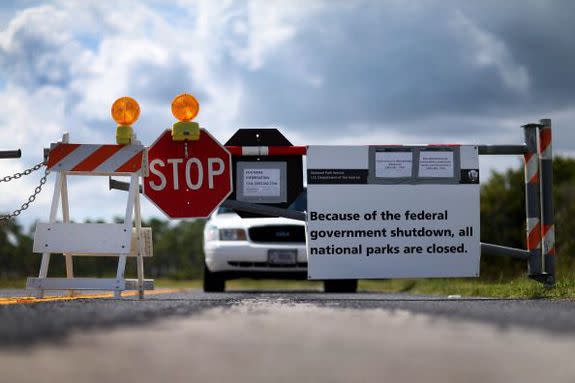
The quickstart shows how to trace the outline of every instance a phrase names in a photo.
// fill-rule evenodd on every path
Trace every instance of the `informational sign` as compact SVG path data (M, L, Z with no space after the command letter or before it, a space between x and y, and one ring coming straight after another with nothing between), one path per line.
M143 193L149 199L170 218L206 218L232 191L231 155L223 146L204 129L200 129L200 138L196 141L173 141L170 129L165 131L148 149L148 163L149 171L143 182Z
M419 163L419 171L418 173L419 177L437 177L439 178L454 177L454 164L453 151L431 150L425 150L420 152Z
M432 277L470 277L479 275L480 245L478 150L476 146L436 147L417 146L400 148L364 146L310 146L307 153L308 173L308 204L307 221L308 279L405 278ZM398 177L405 178L397 183Z
M237 131L225 144L225 146L242 148L241 154L233 153L232 160L233 189L228 199L244 202L263 204L274 207L286 209L296 201L303 191L303 155L295 155L275 154L268 148L286 148L294 146L279 130L272 128L245 128ZM244 218L254 218L269 217L271 216L236 210L237 214Z
M245 161L237 161L236 199L240 201L258 203L279 203L286 202L287 197L286 174L286 162L267 162Z
M243 170L243 178L244 182L243 187L243 195L250 197L280 197L280 169L259 169L249 168Z
M411 177L412 171L413 155L411 151L405 152L406 151L400 152L375 152L375 173L377 178L386 178Z

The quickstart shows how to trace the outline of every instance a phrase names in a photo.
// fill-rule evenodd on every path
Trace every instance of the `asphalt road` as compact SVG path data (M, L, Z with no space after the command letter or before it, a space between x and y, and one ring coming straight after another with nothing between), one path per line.
M83 382L122 381L157 382L190 381L276 382L369 382L373 381L480 382L550 381L575 382L575 364L571 361L575 352L575 303L567 301L462 299L368 293L352 294L324 294L316 292L237 292L222 294L205 294L195 290L178 293L152 296L142 301L135 299L86 299L28 304L0 305L0 380L8 382L67 381L78 379Z

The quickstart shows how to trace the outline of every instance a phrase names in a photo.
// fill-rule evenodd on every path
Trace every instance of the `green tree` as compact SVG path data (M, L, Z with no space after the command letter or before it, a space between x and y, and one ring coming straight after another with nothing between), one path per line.
M156 220L150 220L150 226L153 230L154 246L154 256L151 262L151 268L153 273L159 276L166 276L176 278L185 278L200 277L203 263L203 249L202 244L203 228L205 224L205 220L182 221L171 227L168 222Z
M523 169L510 169L502 173L494 172L488 181L481 186L481 235L482 241L514 247L525 248L525 198ZM554 203L557 250L557 267L560 275L571 271L574 263L575 240L573 236L575 228L575 159L556 156L553 163L554 181ZM483 277L489 279L511 277L526 272L526 263L508 258L496 257L482 257L481 273Z

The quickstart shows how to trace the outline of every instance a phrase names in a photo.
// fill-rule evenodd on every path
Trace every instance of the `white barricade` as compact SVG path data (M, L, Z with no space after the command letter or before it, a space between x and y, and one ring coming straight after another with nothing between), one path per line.
M146 152L145 147L138 142L128 145L108 145L70 144L68 134L64 134L62 142L52 145L49 152L47 168L57 174L48 223L37 223L34 239L34 252L43 254L38 278L28 278L27 290L41 298L46 290L68 290L70 295L74 295L74 290L111 290L119 298L123 290L138 290L142 298L144 290L153 289L153 280L144 280L143 257L152 256L153 252L151 228L141 228L139 181L145 161ZM130 176L130 185L124 219L123 223L106 224L100 223L70 223L67 177L77 175L100 176ZM75 278L72 260L74 256L119 256L116 278ZM66 278L48 278L50 256L54 253L61 253L65 256L66 270ZM124 277L127 256L137 256L138 279L128 281ZM57 223L57 214L60 202L62 209L62 221Z

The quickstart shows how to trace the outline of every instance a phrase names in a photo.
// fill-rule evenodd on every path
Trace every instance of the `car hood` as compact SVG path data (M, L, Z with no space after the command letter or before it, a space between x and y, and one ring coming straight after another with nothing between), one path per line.
M236 214L222 214L211 217L205 226L212 225L216 226L219 228L243 228L248 229L252 227L275 225L292 225L305 226L305 222L296 220L278 217L274 218L242 218Z

